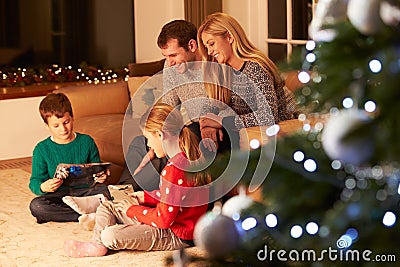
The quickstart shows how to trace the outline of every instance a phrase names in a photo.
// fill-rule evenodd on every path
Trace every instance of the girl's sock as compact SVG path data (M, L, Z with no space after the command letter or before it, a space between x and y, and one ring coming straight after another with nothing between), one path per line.
M106 255L108 250L105 246L98 244L94 242L82 242L74 240L68 240L64 242L64 250L67 255L67 256L75 258L88 257L98 257Z
M78 213L80 214L84 214L95 213L100 203L106 200L104 195L102 194L98 194L96 195L80 197L66 196L62 198L63 202L69 206Z

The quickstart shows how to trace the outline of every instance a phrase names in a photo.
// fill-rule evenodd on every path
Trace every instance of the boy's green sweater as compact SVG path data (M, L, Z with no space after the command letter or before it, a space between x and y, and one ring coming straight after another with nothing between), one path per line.
M33 152L32 163L32 174L30 180L29 187L32 192L37 195L42 195L46 193L40 190L40 185L47 180L53 177L58 164L62 163L71 164L79 164L100 162L100 159L98 149L93 139L89 136L85 134L80 134L78 132L76 138L71 142L67 144L58 144L52 141L50 137L47 138L37 144ZM64 189L62 185L58 190Z

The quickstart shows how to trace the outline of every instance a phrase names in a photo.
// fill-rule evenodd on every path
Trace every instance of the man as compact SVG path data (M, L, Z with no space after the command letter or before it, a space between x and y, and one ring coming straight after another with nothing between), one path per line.
M212 128L206 129L201 133L198 121L203 111L204 112L203 108L207 100L207 96L202 79L201 70L201 58L196 40L197 36L197 30L194 24L184 20L174 20L164 25L161 30L157 42L162 54L166 60L163 73L163 95L160 101L172 106L181 108L189 128L200 137L214 137L213 140L217 140L217 130ZM143 136L137 136L130 144L126 158L127 163L120 180L121 184L130 183L134 185L135 190L144 189L148 191L158 188L159 180L159 173L167 163L165 158L158 159L152 150L147 151L146 141ZM207 147L215 152L218 147L209 144ZM219 147L225 147L225 144Z

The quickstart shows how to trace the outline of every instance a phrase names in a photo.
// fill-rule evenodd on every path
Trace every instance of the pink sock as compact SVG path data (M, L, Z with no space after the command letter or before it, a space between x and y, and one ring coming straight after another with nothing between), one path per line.
M97 257L106 255L108 249L102 245L94 243L95 242L82 242L74 240L68 240L64 242L64 251L66 252L67 256L75 258L88 257Z

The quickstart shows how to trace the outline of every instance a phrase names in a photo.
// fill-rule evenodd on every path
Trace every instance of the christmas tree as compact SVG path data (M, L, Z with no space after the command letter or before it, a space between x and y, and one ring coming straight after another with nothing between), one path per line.
M196 260L208 266L400 266L400 224L398 220L400 213L400 9L400 1L380 0L320 0L310 31L312 40L294 55L285 69L300 69L299 78L305 83L296 96L300 105L307 108L307 112L301 116L305 126L300 132L278 139L274 157L263 155L273 163L262 186L263 203L249 203L244 195L234 196L232 203L225 202L231 222L217 219L221 214L210 212L198 223L197 244L208 252L209 258ZM242 184L249 185L265 150L261 147L251 150L247 168L241 178ZM307 114L315 113L328 115L328 119L311 127L307 122ZM210 226L219 231L226 245L221 247L215 231L209 231ZM210 170L217 171L224 158L219 158ZM230 227L232 221L238 231Z

